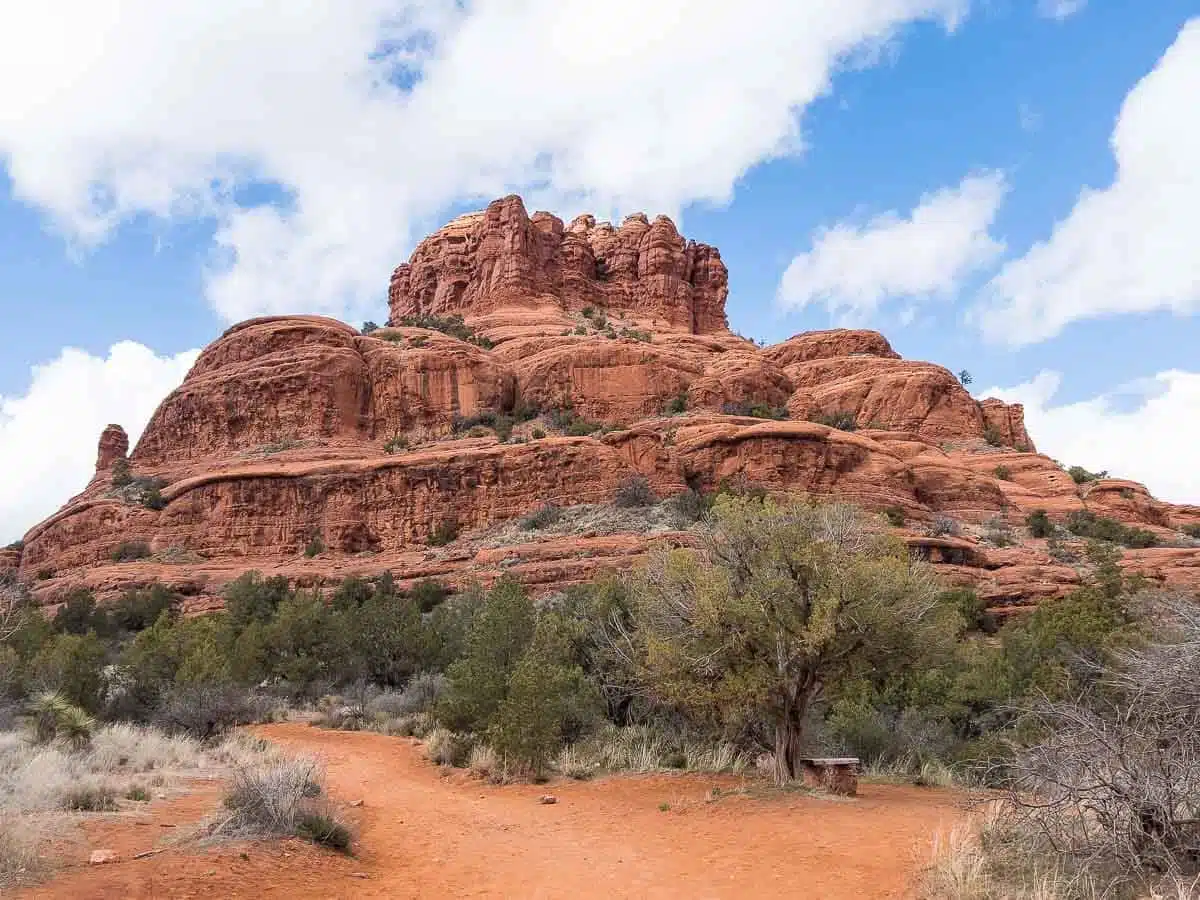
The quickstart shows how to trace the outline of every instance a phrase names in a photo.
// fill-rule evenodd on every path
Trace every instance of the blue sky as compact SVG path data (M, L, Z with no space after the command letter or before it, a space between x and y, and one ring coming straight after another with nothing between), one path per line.
M1145 453L1146 430L1200 412L1200 277L1195 263L1200 201L1195 162L1200 156L1200 36L1196 0L982 0L854 0L800 4L754 0L704 26L672 0L646 15L636 1L614 3L596 20L594 3L535 1L520 13L499 2L426 2L396 25L397 2L368 0L352 10L316 3L310 13L267 2L258 13L231 2L185 3L177 21L145 0L93 4L59 2L0 39L0 181L0 296L7 336L0 360L0 455L9 471L42 457L54 488L0 490L0 539L47 513L86 481L100 425L112 418L135 432L199 349L235 319L262 313L320 311L353 320L382 319L388 274L422 235L452 214L513 189L565 217L584 210L615 216L638 210L674 214L689 237L719 246L731 273L730 326L771 342L804 330L848 324L881 329L903 355L974 372L976 387L1028 403L1033 435L1047 453L1139 478L1168 499L1200 501L1200 480L1188 470L1198 426ZM1127 104L1122 172L1111 142ZM80 34L61 34L55 16L68 8ZM939 227L904 229L927 206ZM140 352L113 362L111 348L132 340ZM1172 249L1173 235L1191 235L1190 255ZM393 38L410 56L372 52ZM1094 208L1080 200L1087 188L1103 194ZM60 422L34 410L55 402ZM1145 79L1144 99L1126 101Z

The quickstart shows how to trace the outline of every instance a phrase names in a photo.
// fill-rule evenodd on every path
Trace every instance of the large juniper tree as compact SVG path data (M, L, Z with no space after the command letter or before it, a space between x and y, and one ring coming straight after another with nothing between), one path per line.
M834 680L873 665L902 666L921 657L925 644L954 634L960 615L942 602L926 565L912 561L906 547L853 507L721 498L715 507L703 551L657 549L632 582L634 627L617 634L613 645L621 645L640 673L646 689L660 701L676 704L716 724L734 728L749 722L765 723L774 752L776 779L782 783L797 776L806 714Z

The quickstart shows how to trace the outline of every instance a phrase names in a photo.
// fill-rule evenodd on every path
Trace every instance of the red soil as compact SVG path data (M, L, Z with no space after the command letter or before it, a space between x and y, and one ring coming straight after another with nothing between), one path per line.
M156 847L163 822L193 822L216 804L211 787L178 801L156 803L140 816L94 820L86 829L90 846L117 849L123 861L101 867L75 866L44 886L21 893L24 898L152 898L647 897L708 897L905 898L913 872L927 856L932 835L961 816L954 795L938 790L866 784L854 800L762 791L756 784L729 777L640 775L546 785L490 786L458 772L449 775L425 761L414 741L365 733L332 732L293 724L262 727L259 733L293 751L319 754L327 761L329 789L357 829L357 858L342 857L296 841L179 848L136 861L132 854ZM540 805L537 798L548 791L559 798L555 805ZM720 787L723 795L710 800L711 788Z

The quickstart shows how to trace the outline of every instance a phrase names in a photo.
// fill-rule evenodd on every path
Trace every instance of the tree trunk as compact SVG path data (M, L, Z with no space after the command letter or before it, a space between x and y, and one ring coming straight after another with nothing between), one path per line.
M775 728L775 755L774 774L775 784L782 786L796 779L800 773L801 742L802 736L801 715L792 710L784 714L777 722Z

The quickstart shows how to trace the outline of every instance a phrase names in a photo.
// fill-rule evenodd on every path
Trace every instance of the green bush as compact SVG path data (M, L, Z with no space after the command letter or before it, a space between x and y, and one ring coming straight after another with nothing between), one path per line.
M1193 524L1189 524L1182 527L1181 531L1188 536L1195 539L1200 539L1200 523Z
M678 415L687 411L688 405L688 399L686 390L680 392L665 405L665 413L668 415Z
M1012 476L1011 470L1009 467L1002 465L997 465L994 470L994 474L997 479L1006 481L1010 481Z
M128 562L148 558L151 554L150 547L146 541L123 541L116 546L109 556L115 562Z
M603 427L601 423L589 421L581 418L576 418L571 421L565 429L568 436L585 436L593 434L598 431Z
M362 334L367 335L377 330L379 326L374 322L369 320L364 322L360 330Z
M903 527L906 522L906 513L900 506L890 506L884 509L884 514L889 524L895 527Z
M546 438L546 433L541 427L536 427L531 430L530 435L534 440L540 440Z
M475 344L485 349L492 349L493 344L488 338L476 335L473 329L465 324L463 318L457 315L442 317L434 315L422 314L422 315L403 317L396 322L395 326L402 327L423 328L438 331L460 340ZM416 337L412 341L416 346Z
M819 413L810 420L816 423L844 431L855 431L857 427L856 415L848 410L829 413Z
M435 526L431 531L427 539L428 546L439 547L448 545L457 539L459 531L458 521L451 517L447 517Z
M1026 525L1029 529L1033 537L1042 539L1052 537L1055 533L1055 526L1044 509L1035 509L1026 518Z
M1108 471L1092 472L1078 465L1069 467L1068 473L1074 482L1080 485L1107 477Z
M649 506L657 503L658 499L645 476L635 475L624 479L618 484L614 496L614 504L621 508L632 508Z
M670 506L678 520L685 524L695 523L703 519L711 507L713 498L693 488L689 488L669 499Z
M983 436L986 443L991 446L998 447L1004 444L1003 436L999 429L994 425L989 423L985 425L983 432Z
M1081 537L1113 543L1135 548L1147 548L1157 546L1159 542L1157 535L1146 529L1126 526L1113 518L1099 516L1088 510L1074 510L1068 514L1065 524L1069 531Z
M101 707L104 688L103 668L106 662L107 652L103 642L93 631L85 635L71 634L58 634L46 642L38 651L31 663L35 683L47 691L59 694L68 703L81 708L89 713L96 713Z
M308 558L312 558L324 553L326 548L322 536L319 532L314 532L305 547L304 552L304 556Z
M507 694L509 679L533 636L535 615L532 602L515 580L503 578L492 587L472 623L467 637L464 656L448 668L446 688L437 705L437 718L452 730L480 732L486 730Z
M523 530L539 530L552 526L562 519L562 509L554 503L545 503L522 519L521 526Z
M327 813L306 811L299 815L295 830L296 835L313 843L324 846L342 853L349 853L352 845L352 836L348 827Z
M388 454L393 454L408 449L409 443L407 437L400 435L396 435L389 439L383 446L384 452Z

